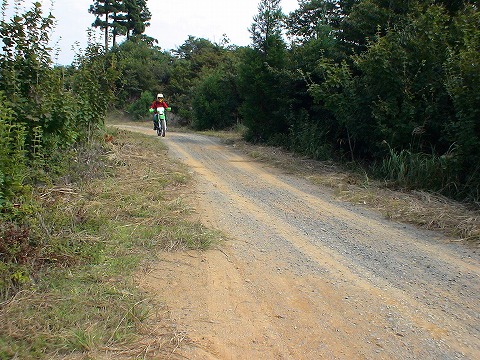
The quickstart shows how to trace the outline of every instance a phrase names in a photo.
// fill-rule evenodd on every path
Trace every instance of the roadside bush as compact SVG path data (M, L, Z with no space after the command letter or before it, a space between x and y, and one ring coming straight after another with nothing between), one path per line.
M24 182L28 172L25 161L24 141L25 135L23 128L19 125L12 124L13 118L13 112L9 107L6 98L0 90L0 209L7 209L10 213L16 196L23 190Z
M451 102L443 83L445 76L443 65L446 60L449 37L449 27L450 17L441 6L429 6L426 10L420 9L411 13L407 23L400 29L393 29L369 47L368 51L356 58L356 66L362 73L359 83L360 88L359 95L367 97L371 111L371 117L360 120L375 124L375 131L380 142L372 143L370 151L375 154L382 148L381 142L386 141L394 148L409 149L420 152L427 152L431 149L440 154L448 150L451 144L441 136L442 130L452 117Z
M73 204L69 198L77 193L71 185L73 181L78 185L83 182L110 175L107 171L111 168L106 157L106 148L96 141L80 146L74 151L70 151L67 156L62 157L62 179L54 179L65 184L61 186L52 186L44 188L36 187L16 204L10 204L10 214L3 213L0 225L0 295L1 299L7 299L32 281L38 279L39 273L50 267L66 267L87 261L96 261L100 242L89 240L88 234L97 230L102 223L100 218L87 215L80 202ZM74 235L76 232L82 236Z
M440 191L445 195L458 199L478 200L480 171L478 152L480 144L480 129L478 120L480 116L480 99L478 95L480 58L480 38L478 29L479 13L475 7L466 5L460 12L449 12L443 6L426 4L408 5L408 12L404 12L391 26L378 31L375 37L370 38L364 50L340 63L325 57L320 58L312 74L305 77L310 82L308 90L315 104L329 111L333 116L333 121L328 121L328 117L322 117L323 132L328 134L326 141L343 155L348 151L352 161L366 161L371 164L382 163L382 174L401 186L414 187L434 191ZM316 123L312 123L312 130L316 129Z
M445 140L455 144L456 151L451 154L457 170L459 196L478 202L480 198L480 97L479 91L480 87L480 30L478 26L480 19L480 12L473 6L469 6L456 18L455 25L456 31L461 34L461 40L457 47L451 45L445 66L446 72L445 85L453 103L455 115L446 125L444 135Z
M115 82L120 75L120 71L115 54L106 55L102 46L91 42L86 48L84 53L78 55L74 61L74 66L75 70L72 76L71 82L72 90L76 97L75 120L75 128L80 135L80 139L88 139L94 135L97 131L103 129L106 116L107 110L113 106L115 87Z
M308 115L305 110L299 117L299 119L295 119L290 127L290 134L288 142L289 144L289 149L317 160L330 160L334 155L333 148L329 141L329 131L321 122L314 123L308 119Z
M78 171L69 176L66 171L73 169L69 161L85 161L74 156L83 143L87 147L95 143L94 138L102 128L107 109L112 99L115 80L119 75L114 56L107 57L99 46L90 43L85 52L77 57L75 64L66 75L64 68L55 68L50 57L49 35L54 23L53 15L43 16L41 3L35 2L31 9L22 14L15 14L12 20L0 22L0 39L3 43L0 59L0 283L1 296L8 297L35 276L38 269L49 262L61 267L87 256L90 243L68 237L74 226L86 224L80 214L63 213L66 218L58 218L53 221L47 221L56 199L50 204L44 204L48 194L39 195L43 188L53 188L63 180L66 190L73 178L79 179ZM93 174L96 161L90 161L86 170ZM9 2L4 2L2 10L7 8ZM103 163L102 172L106 171ZM18 0L17 6L23 2Z
M220 130L231 127L236 124L238 116L239 96L236 87L234 79L222 71L216 71L206 76L200 80L194 91L192 100L193 116L192 127L197 130L202 130L211 129Z
M153 102L154 96L150 91L145 91L141 93L140 98L133 103L127 108L127 112L133 119L138 120L143 120L148 117L148 110L152 102Z

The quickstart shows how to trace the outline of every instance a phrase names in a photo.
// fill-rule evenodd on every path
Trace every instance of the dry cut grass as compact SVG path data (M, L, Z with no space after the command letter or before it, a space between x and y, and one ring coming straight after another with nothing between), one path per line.
M232 134L221 134L220 136L225 142L242 150L248 155L294 174L301 175L313 183L332 189L337 198L378 211L386 217L396 221L412 224L425 229L440 231L453 241L461 241L474 246L480 246L480 211L474 210L466 204L454 201L440 195L421 191L406 191L390 189L384 183L370 179L366 174L361 174L346 170L333 163L310 160L285 151L279 148L249 144L242 141L238 135Z

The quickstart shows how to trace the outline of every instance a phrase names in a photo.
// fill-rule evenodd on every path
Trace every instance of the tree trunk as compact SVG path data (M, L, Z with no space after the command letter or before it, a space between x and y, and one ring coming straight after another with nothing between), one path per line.
M108 51L108 42L109 44L108 37L108 32L109 28L108 23L108 11L105 15L105 24L106 22L105 29L105 51Z

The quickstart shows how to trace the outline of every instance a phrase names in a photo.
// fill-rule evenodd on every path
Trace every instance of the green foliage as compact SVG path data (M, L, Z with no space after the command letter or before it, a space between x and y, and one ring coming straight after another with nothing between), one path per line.
M444 138L448 141L456 144L456 152L453 154L461 185L460 192L463 196L473 199L478 199L480 192L480 95L478 90L480 86L480 30L478 26L480 19L480 12L473 6L469 6L456 18L455 27L460 35L461 42L458 47L451 46L445 66L446 71L445 84L452 101L455 115L446 125Z
M400 31L391 31L379 40L357 59L357 65L361 72L360 87L371 100L372 119L384 139L394 147L406 148L410 146L412 134L422 132L422 137L417 145L421 151L435 146L444 121L450 117L448 108L449 100L443 84L443 65L446 59L448 34L445 30L449 19L441 8L431 6L424 12L418 14ZM447 150L450 144L443 144L442 149Z
M291 13L289 15L286 19L287 31L289 36L297 44L304 44L312 40L324 38L332 33L335 27L338 27L341 16L339 12L340 9L337 5L337 0L313 0L311 1L303 1L299 3L299 8Z
M367 0L358 2L347 9L339 27L338 39L333 44L333 48L315 39L312 24L305 21L313 10L322 10L317 1L307 2L318 7L305 14L296 12L297 22L291 21L296 32L308 30L309 38L304 36L302 49L294 46L292 56L304 72L308 90L317 108L309 104L300 91L297 97L308 111L313 133L318 132L331 147L341 151L340 155L349 153L351 160L381 161L384 157L389 164L395 157L415 177L424 181L423 185L415 183L418 187L427 188L460 198L478 198L478 182L479 110L478 94L474 89L478 88L478 55L479 51L478 10L475 6L449 6L448 11L444 7L420 1L416 2ZM449 170L440 176L429 163L436 164L442 159L441 167ZM301 126L293 129L292 140L305 133ZM422 175L429 171L440 182L435 184ZM391 151L386 151L385 141L391 146ZM329 23L335 31L337 24ZM393 175L392 171L383 171L387 174ZM318 123L323 127L319 132ZM347 48L352 45L353 52Z
M23 127L12 123L13 117L13 112L9 107L6 99L2 92L0 92L0 208L12 210L14 200L17 194L21 193L27 173L24 145L25 133Z
M394 14L388 7L384 6L384 1L378 0L363 0L355 3L350 12L348 17L344 18L341 24L342 31L340 35L344 44L348 52L350 47L355 54L366 50L369 40L380 34L384 34L392 24L391 19ZM396 1L392 1L394 4Z
M289 149L297 153L302 154L317 160L329 160L334 156L334 152L332 146L329 142L329 129L324 123L316 122L309 119L308 113L304 108L291 123L288 145Z
M352 99L363 99L369 109L369 113L362 112L358 106L355 112L360 121L372 131L359 136L365 139L366 151L376 158L382 155L382 142L386 141L401 154L406 150L414 152L408 159L410 173L414 173L411 159L421 158L421 161L414 161L420 169L424 169L425 156L421 155L431 149L433 159L440 158L447 159L449 169L457 170L447 172L448 180L438 174L430 167L432 178L439 178L442 182L456 184L452 186L435 185L427 180L428 176L423 176L425 187L434 190L441 190L446 194L463 198L478 196L478 184L475 173L479 171L478 166L471 164L478 164L478 130L474 124L478 122L478 112L467 120L465 109L478 109L478 100L471 102L459 112L458 108L465 99L479 98L470 91L474 78L478 78L478 70L475 66L475 55L478 51L478 45L472 46L475 50L468 54L468 65L473 64L475 70L466 76L472 83L461 87L467 92L458 97L452 96L459 88L453 85L460 78L454 69L458 63L450 54L460 54L470 46L459 47L459 41L452 42L452 36L457 30L451 26L451 17L441 6L417 7L409 13L408 21L403 27L387 33L369 46L368 50L355 59L355 65L361 75L355 79L357 91ZM468 43L477 36L471 25L465 25L465 31L461 31L464 44ZM461 24L473 24L479 21L471 19ZM464 190L467 183L470 188L470 194ZM450 76L445 72L450 63ZM453 143L455 151L449 152Z
M248 131L246 135L247 139L254 141L266 142L275 138L275 142L288 133L288 119L290 107L288 84L289 77L286 68L286 46L281 36L281 25L283 21L283 17L278 0L266 0L260 2L258 15L254 17L254 22L250 28L254 49L245 49L239 69L239 87L243 100L240 111Z
M139 99L130 105L127 110L127 113L137 120L145 119L147 116L147 110L151 104L153 100L155 95L148 91L143 91Z
M309 85L309 92L312 96L315 102L323 105L326 110L333 114L335 121L324 121L324 132L329 132L330 143L334 138L342 153L348 152L352 161L355 159L355 153L362 153L366 138L372 135L372 128L370 124L358 120L364 110L369 108L360 105L362 99L357 92L355 80L351 71L346 62L340 64L336 64L327 58L322 58L318 63L316 71L323 80L319 84L313 83ZM330 120L329 117L324 115L324 120Z
M11 113L9 123L15 131L11 132L12 137L4 142L21 143L24 151L24 159L15 158L19 165L19 170L25 164L30 167L30 181L45 180L42 174L45 170L50 156L57 149L71 145L76 137L75 132L71 129L73 116L64 116L70 113L70 105L72 98L63 88L63 79L62 74L52 67L48 46L49 32L54 23L52 15L43 18L41 4L35 3L32 8L21 15L17 14L9 21L1 20L0 31L3 37L3 51L0 55L0 89L9 100L8 108Z
M216 129L216 130L230 128L238 122L238 109L240 102L238 91L236 85L234 74L229 73L222 68L203 77L195 88L192 101L194 119L192 125L195 129L199 130Z
M130 104L138 100L143 92L148 91L155 93L163 92L168 93L167 90L171 71L171 64L172 56L166 53L161 52L159 48L143 40L136 38L124 42L118 47L110 52L115 55L117 63L117 67L121 72L122 76L117 78L116 85L118 92L116 106L124 106Z
M280 72L275 71L275 68L269 66L264 60L264 55L257 50L251 49L246 49L242 64L240 65L239 78L239 88L243 100L240 110L244 124L248 129L246 136L249 140L257 142L266 142L276 134L285 134L289 131L286 117L288 110L288 90L284 86L283 79Z
M205 39L190 36L177 50L173 51L176 58L172 66L171 78L168 84L166 92L171 94L169 98L174 105L174 109L179 116L184 120L182 122L185 126L191 124L193 117L193 109L192 100L194 96L195 87L200 83L203 76L208 76L212 70L216 69L223 63L227 64L231 61L227 50L223 45L215 44Z
M74 62L75 72L72 78L72 90L76 96L76 103L75 129L81 134L82 138L87 139L92 136L95 132L103 127L107 111L114 99L115 83L120 75L117 60L115 54L106 55L102 47L97 44L90 43L83 54L79 54Z
M389 147L389 153L383 160L381 166L377 169L384 178L390 181L395 185L403 188L425 190L441 192L452 192L451 187L455 187L454 176L454 170L450 158L453 153L450 152L442 156L438 156L434 154L429 154L414 152L404 149L398 152Z
M254 16L252 25L249 30L254 48L266 54L271 50L272 44L272 40L276 40L281 38L282 28L282 24L284 17L280 7L280 0L260 0L258 7L258 13Z

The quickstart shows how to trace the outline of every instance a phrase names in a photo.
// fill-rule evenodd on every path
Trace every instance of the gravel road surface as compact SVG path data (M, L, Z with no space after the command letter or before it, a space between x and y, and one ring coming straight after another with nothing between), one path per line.
M190 339L187 345L180 346L175 357L193 359L480 359L480 264L478 250L433 232L423 231L407 225L391 222L364 208L335 200L329 191L255 161L217 139L196 134L167 133L167 137L160 139L168 144L170 156L179 159L191 168L195 179L196 213L205 225L223 231L229 240L210 251L166 254L141 281L142 286L166 301L178 331Z

